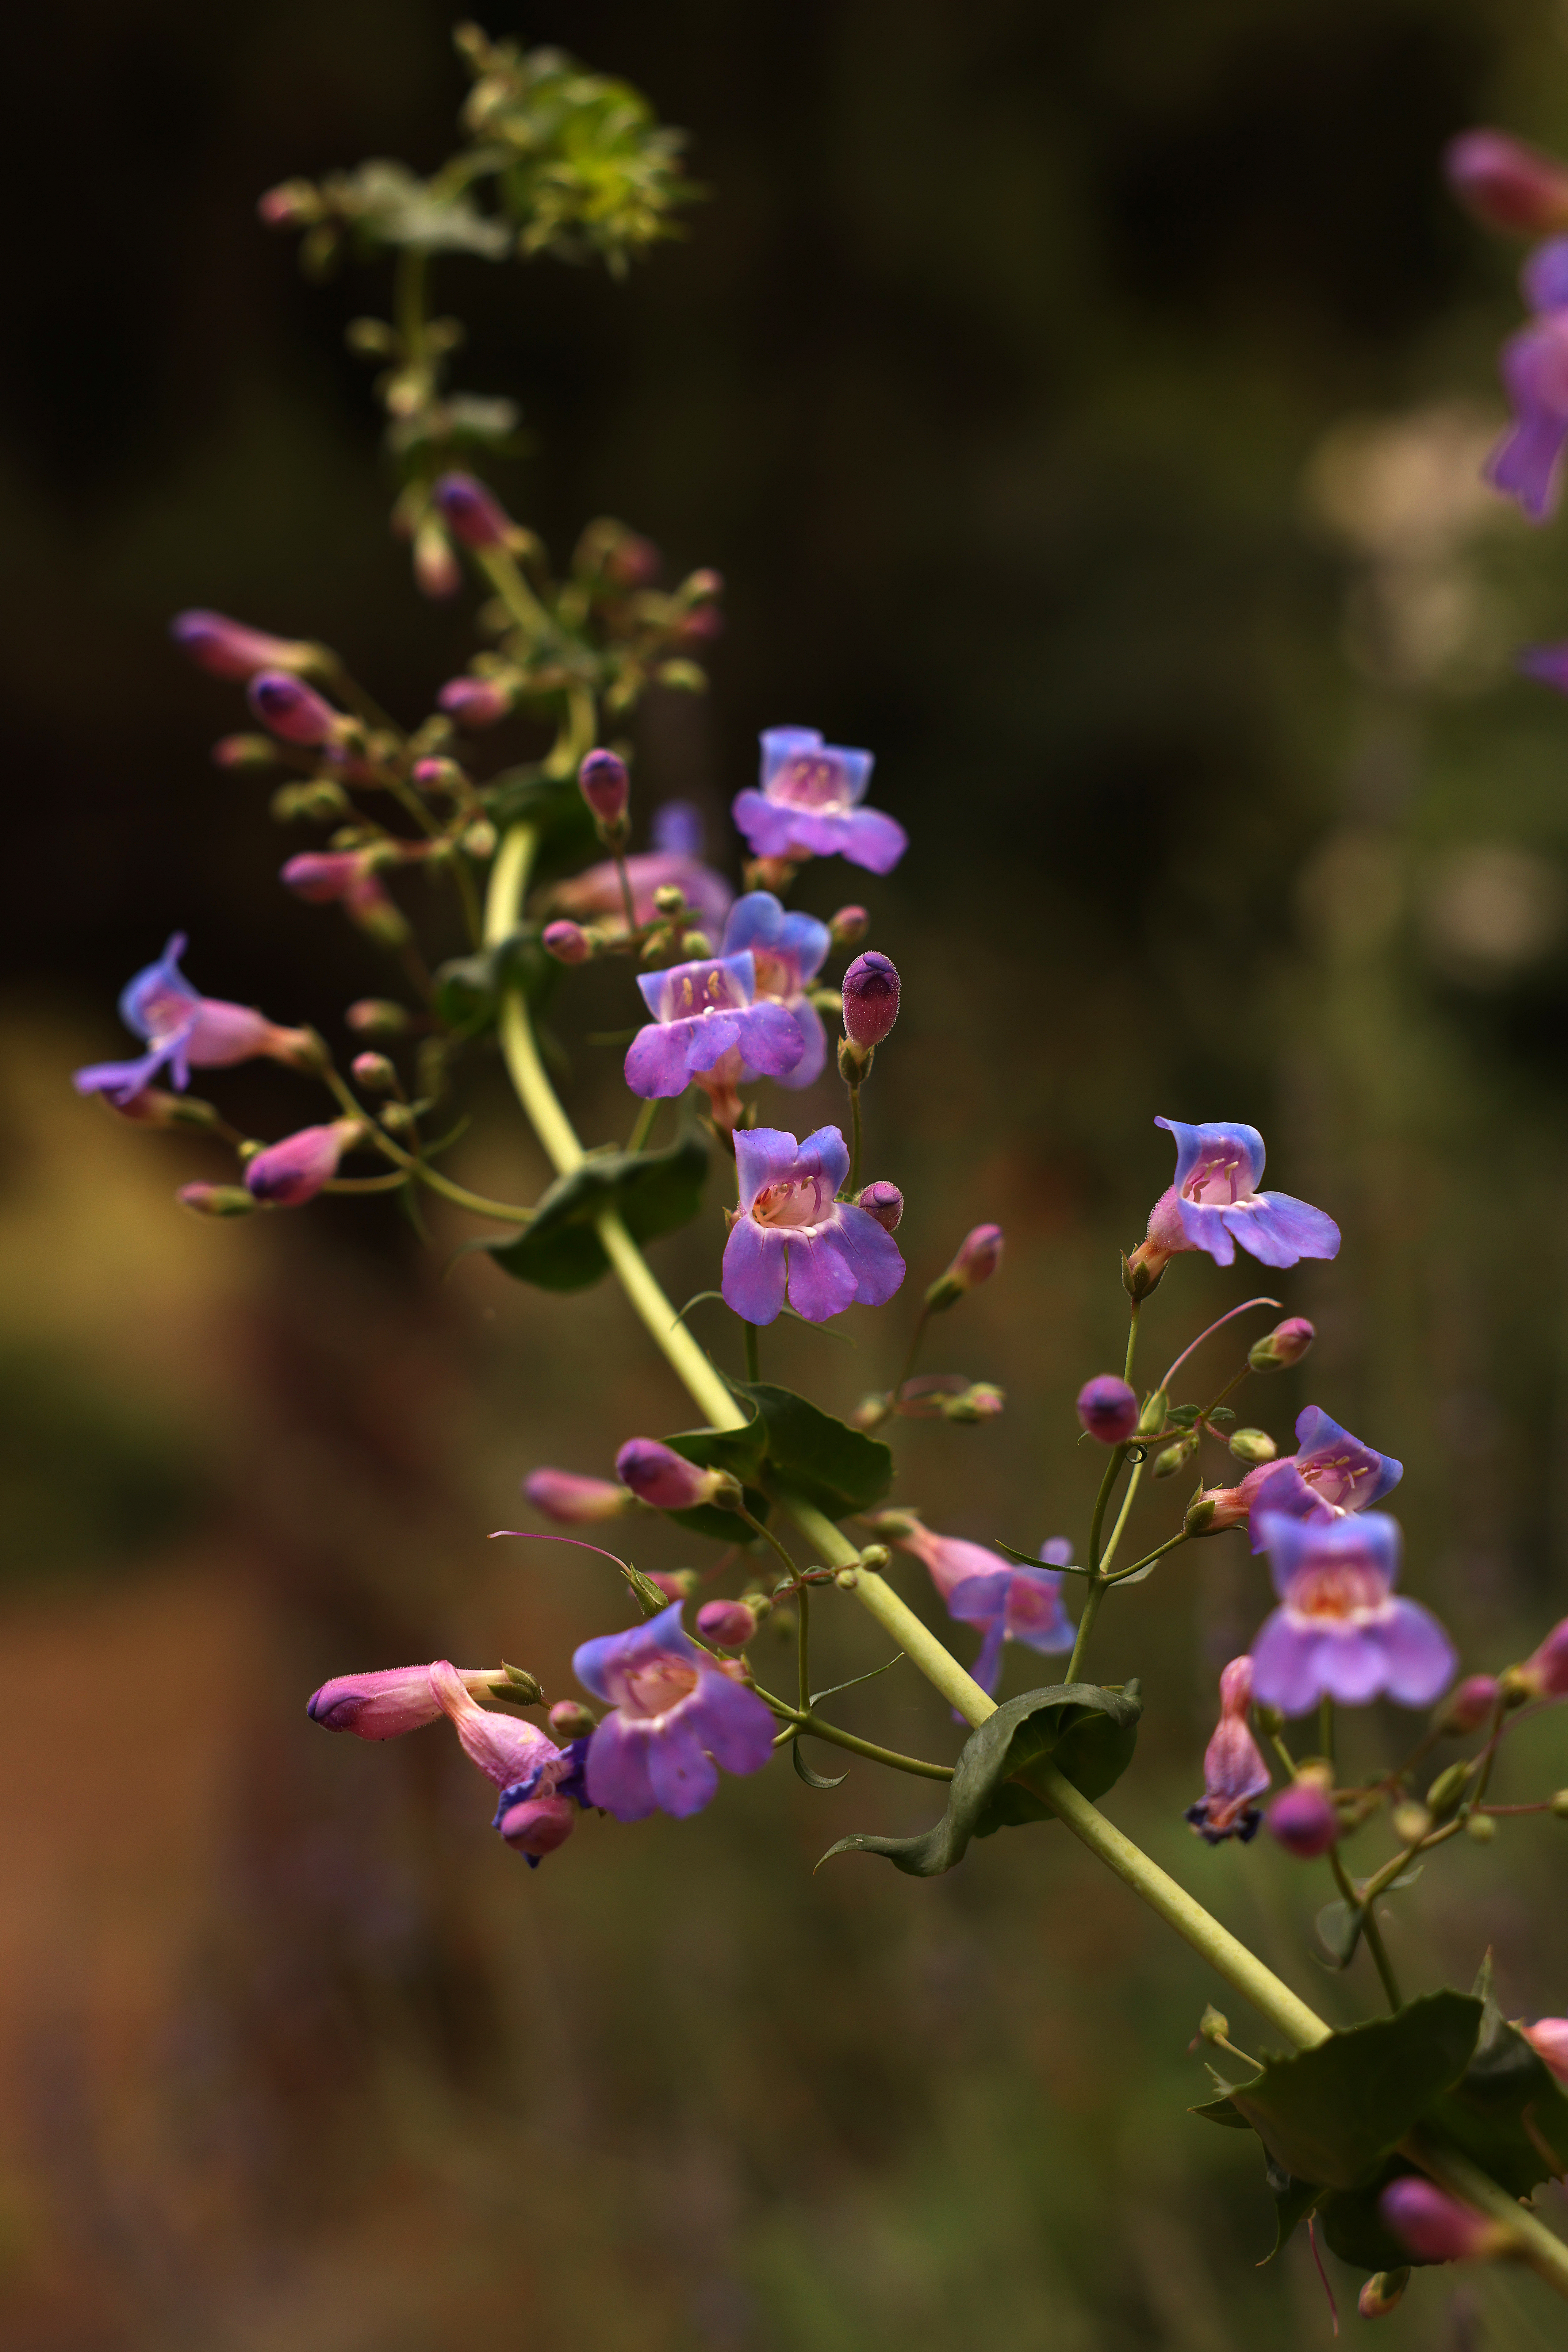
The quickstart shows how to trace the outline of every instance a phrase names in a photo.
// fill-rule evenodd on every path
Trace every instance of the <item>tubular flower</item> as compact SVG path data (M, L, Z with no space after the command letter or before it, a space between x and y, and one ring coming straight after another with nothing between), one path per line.
M190 1067L226 1066L264 1055L298 1067L310 1066L316 1051L309 1031L283 1029L267 1020L258 1012L226 1001L204 999L188 982L178 967L187 941L182 933L171 937L160 960L136 975L121 993L118 1009L126 1026L148 1042L149 1051L137 1061L90 1066L75 1073L74 1083L79 1093L104 1092L121 1103L133 1097L167 1065L174 1085L182 1091L188 1086Z
M633 1507L634 1498L619 1483L543 1466L531 1474L523 1482L523 1492L535 1509L561 1525L593 1524L623 1515Z
M1422 2177L1408 2175L1394 2180L1382 2193L1377 2204L1382 2221L1417 2261L1426 2263L1490 2258L1508 2249L1511 2242L1506 2228L1487 2221Z
M1560 490L1563 452L1568 442L1568 313L1555 309L1536 319L1503 344L1499 371L1515 415L1515 423L1487 462L1486 473L1493 487L1514 499L1528 519L1540 523L1554 509Z
M639 1031L626 1055L625 1076L630 1090L648 1098L679 1095L692 1080L722 1087L718 1066L733 1049L739 1049L752 1068L774 1075L793 1070L801 1059L805 1043L794 1015L779 1003L756 1002L753 960L750 952L703 959L638 976L637 985L654 1020Z
M573 1668L587 1691L611 1707L587 1742L584 1783L587 1801L624 1822L641 1820L658 1809L682 1819L706 1807L718 1790L718 1765L737 1774L757 1771L771 1759L774 1729L773 1716L754 1693L734 1681L684 1633L679 1600L653 1619L626 1631L590 1641L575 1651Z
M1197 1834L1213 1846L1234 1837L1246 1843L1255 1835L1263 1815L1253 1800L1270 1787L1270 1773L1246 1721L1252 1696L1252 1660L1245 1656L1230 1661L1220 1676L1220 1719L1205 1752L1205 1795L1187 1809L1184 1818Z
M379 851L300 853L286 862L279 877L295 896L309 904L341 904L352 921L366 932L398 943L408 935L406 923L386 890L376 869Z
M761 787L739 793L732 804L733 820L755 856L799 861L808 856L838 855L879 875L889 872L906 850L909 837L900 824L882 813L858 806L869 780L874 754L826 744L818 730L783 726L763 731Z
M1403 1477L1403 1465L1352 1436L1316 1406L1309 1406L1298 1416L1296 1454L1256 1466L1235 1487L1209 1489L1200 1500L1215 1506L1207 1525L1211 1532L1248 1521L1254 1553L1265 1549L1259 1523L1271 1513L1321 1522L1365 1509L1380 1502Z
M826 1126L799 1142L788 1132L761 1128L735 1132L739 1202L723 1256L721 1288L726 1302L749 1323L772 1324L784 1306L787 1283L789 1303L806 1321L822 1322L855 1303L879 1305L890 1298L904 1278L905 1264L890 1234L866 1211L836 1197L848 1173L849 1153L838 1129Z
M731 911L723 932L722 953L727 957L749 950L752 958L756 1001L783 1003L795 1022L804 1045L800 1059L790 1070L775 1074L783 1086L796 1090L816 1082L826 1062L827 1040L822 1021L806 993L828 953L832 938L826 926L807 913L787 912L774 895L761 889L740 898ZM756 1075L742 1064L742 1077Z
M1292 1717L1303 1714L1325 1696L1353 1706L1384 1695L1411 1708L1430 1705L1451 1680L1457 1662L1453 1645L1439 1622L1421 1605L1393 1594L1400 1563L1401 1532L1397 1522L1383 1513L1368 1512L1324 1522L1268 1513L1258 1523L1281 1605L1268 1619L1252 1647L1255 1699Z
M1157 1276L1171 1255L1185 1251L1204 1249L1222 1266L1233 1264L1237 1241L1264 1265L1284 1268L1306 1257L1332 1258L1340 1248L1340 1229L1325 1213L1287 1194L1257 1190L1265 1164L1265 1148L1258 1131L1241 1123L1214 1122L1193 1125L1157 1117L1155 1123L1171 1132L1178 1148L1174 1184L1156 1202L1137 1260Z
M964 1539L938 1536L916 1520L894 1540L925 1564L951 1617L983 1633L982 1646L970 1673L986 1692L994 1692L999 1680L1005 1643L1015 1641L1047 1655L1071 1651L1077 1632L1063 1605L1061 1568L1071 1562L1071 1544L1065 1538L1051 1538L1041 1549L1042 1568L1016 1565L987 1548Z
M421 1664L332 1677L314 1693L306 1705L309 1718L331 1730L349 1732L361 1738L379 1741L396 1737L437 1720L443 1709L431 1684L431 1666ZM468 1691L483 1694L490 1687L490 1678L480 1670L455 1670Z
M1464 131L1449 143L1443 161L1450 186L1465 206L1489 227L1531 236L1568 227L1568 166L1507 133L1485 127Z
M367 1130L364 1120L346 1117L327 1124L307 1127L257 1153L245 1166L245 1185L254 1200L273 1207L293 1207L305 1204L336 1176L342 1156L363 1140Z
M199 667L220 677L247 681L260 670L298 670L312 667L318 649L306 643L281 639L212 611L194 608L176 614L169 629L174 641Z
M459 1673L447 1662L437 1661L428 1668L432 1690L438 1705L453 1723L467 1756L500 1791L492 1827L535 1868L542 1857L563 1843L576 1823L571 1798L582 1802L582 1743L573 1743L563 1750L532 1725L519 1718L488 1711L476 1704Z
M247 687L247 698L257 718L279 739L303 746L320 746L335 742L353 724L307 684L287 670L263 670L254 673Z
M674 1511L693 1508L725 1495L738 1495L737 1483L729 1473L696 1465L659 1441L635 1437L621 1446L616 1460L616 1474L635 1498L654 1508Z

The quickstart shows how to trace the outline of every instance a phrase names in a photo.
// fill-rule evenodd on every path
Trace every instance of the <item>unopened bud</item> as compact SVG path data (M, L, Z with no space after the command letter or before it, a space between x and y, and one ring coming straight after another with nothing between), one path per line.
M1407 2266L1391 2271L1380 2272L1366 2280L1359 2294L1357 2306L1359 2315L1368 2320L1390 2315L1402 2299L1412 2273Z
M449 680L439 689L437 698L439 708L462 727L477 730L498 723L510 712L515 698L513 688L496 677L464 677Z
M561 1745L588 1736L595 1727L595 1718L586 1707L574 1699L566 1698L556 1702L549 1710L547 1720L552 1735Z
M456 538L471 550L496 550L512 545L518 530L491 492L474 477L467 473L450 472L438 478L433 488L433 500Z
M496 1696L504 1697L520 1706L536 1706L542 1698L542 1687L536 1676L527 1670L510 1664L502 1660L503 1685L494 1685Z
M682 1510L715 1501L730 1507L742 1500L740 1483L728 1472L700 1467L658 1441L638 1438L628 1441L616 1454L616 1475L638 1499L659 1510Z
M577 778L583 796L605 836L623 837L629 798L629 776L625 763L614 751L603 747L591 751L581 763Z
M1188 1507L1184 1518L1184 1531L1190 1537L1195 1538L1221 1530L1215 1527L1218 1506L1213 1490L1200 1493Z
M743 1647L755 1634L757 1620L751 1608L742 1601L714 1600L703 1604L698 1611L696 1623L700 1634L719 1648L736 1649Z
M1310 1771L1303 1773L1276 1798L1266 1814L1268 1829L1277 1841L1298 1859L1310 1860L1321 1857L1337 1843L1340 1833L1340 1822L1321 1777Z
M397 1072L386 1055L374 1052L363 1052L355 1056L351 1066L355 1083L367 1092L383 1093L394 1091L398 1084Z
M1144 1402L1137 1422L1137 1431L1140 1435L1153 1435L1164 1427L1169 1403L1167 1392L1162 1388L1152 1392Z
M1263 1431L1254 1428L1241 1428L1233 1433L1229 1440L1229 1451L1236 1459L1250 1466L1254 1466L1274 1461L1279 1450L1275 1441Z
M1005 1406L1005 1392L1000 1387L989 1382L976 1382L959 1393L940 1398L939 1409L942 1417L952 1423L967 1424L988 1421L1001 1415Z
M1507 1680L1511 1686L1507 1695L1513 1705L1520 1702L1512 1696L1515 1688L1534 1698L1568 1696L1568 1617L1559 1622L1528 1659L1512 1670Z
M1254 1372L1266 1372L1284 1369L1300 1361L1312 1345L1316 1335L1314 1326L1303 1317L1289 1318L1253 1345L1248 1353L1248 1364Z
M1498 1678L1489 1675L1477 1675L1464 1679L1437 1711L1436 1721L1438 1731L1456 1737L1478 1728L1494 1714L1503 1689Z
M900 983L897 969L889 958L873 950L859 955L846 971L842 986L843 1016L846 1036L862 1053L874 1048L887 1037L896 1022L900 1009Z
M544 1466L530 1474L523 1483L523 1492L534 1507L561 1525L589 1524L624 1515L634 1507L634 1500L625 1486L608 1480L577 1475Z
M889 1549L884 1545L875 1543L863 1547L859 1558L859 1565L868 1570L880 1572L889 1565L891 1555Z
M1481 127L1461 134L1450 142L1444 158L1446 173L1454 194L1475 216L1490 227L1535 237L1568 227L1568 170L1560 162L1507 133Z
M291 672L310 668L317 658L319 649L307 642L282 639L210 610L184 611L172 621L170 633L182 650L209 673L227 679L248 680L261 671Z
M220 1115L216 1107L199 1098L146 1086L134 1094L121 1100L105 1092L96 1097L110 1112L121 1118L156 1129L209 1131L220 1125Z
M1229 2038L1229 2022L1228 2018L1209 2003L1205 2008L1198 2027L1199 2035L1210 2043L1218 2044Z
M1479 1844L1489 1844L1497 1837L1497 1823L1495 1818L1489 1814L1472 1812L1466 1818L1465 1830L1468 1838Z
M861 1190L856 1197L855 1204L871 1217L889 1234L897 1230L903 1215L904 1199L900 1187L885 1180L878 1180Z
M462 571L445 529L436 515L427 512L416 527L413 546L413 568L416 583L421 593L432 600L445 600L456 594L462 585Z
M266 226L279 229L308 227L324 218L326 208L323 199L311 183L301 178L292 178L265 192L257 201L258 215Z
M545 927L541 938L541 944L547 954L564 965L577 965L588 961L593 953L593 946L587 933L575 922L563 919L553 921Z
M1504 2225L1488 2221L1425 2179L1411 2174L1390 2182L1378 2198L1378 2214L1385 2228L1424 2263L1438 2263L1490 2258L1511 2249L1512 2234Z
M305 1204L336 1176L342 1155L363 1142L368 1133L363 1119L346 1118L304 1129L258 1152L247 1162L245 1185L254 1199L272 1207L288 1208Z
M868 909L858 905L847 905L841 908L830 918L828 925L832 944L840 949L857 946L868 931L870 919Z
M1434 1826L1434 1817L1425 1805L1411 1801L1394 1806L1391 1818L1394 1833L1403 1844L1415 1846L1426 1837Z
M1568 1818L1568 1789L1556 1791L1550 1801L1552 1811L1555 1817Z
M389 1000L366 999L357 1001L347 1008L344 1017L346 1025L359 1035L395 1036L405 1033L410 1026L412 1016L405 1008Z
M222 738L212 745L211 757L214 765L226 772L258 771L275 768L280 763L280 756L274 741L267 736L240 732Z
M675 1571L652 1571L646 1580L668 1600L689 1600L698 1589L700 1580L695 1570L688 1569Z
M1004 1252L1005 1239L1002 1228L994 1223L976 1226L965 1236L946 1271L928 1289L924 1303L928 1311L944 1310L974 1287L989 1279L999 1266Z
M834 1580L836 1586L841 1590L851 1591L857 1588L858 1581L858 1570L847 1567L837 1571Z
M1140 1408L1136 1394L1124 1379L1110 1374L1097 1376L1084 1384L1077 1397L1077 1411L1083 1430L1107 1446L1124 1443L1137 1428Z
M304 782L288 783L278 788L270 797L269 807L274 822L289 823L300 821L328 822L350 814L351 804L335 780L318 776Z
M1155 1457L1151 1466L1151 1477L1161 1479L1175 1475L1197 1454L1199 1441L1195 1434L1189 1434L1162 1450Z
M250 1213L258 1206L255 1199L244 1188L204 1182L193 1182L181 1187L176 1195L181 1205L200 1215L219 1218L237 1217Z
M1255 1705L1255 1714L1258 1728L1266 1737L1276 1738L1282 1734L1285 1719L1282 1710L1271 1705L1259 1702Z
M416 1118L410 1106L401 1101L395 1101L384 1106L379 1114L379 1125L394 1136L412 1136L416 1129Z
M1426 1808L1435 1822L1444 1821L1456 1811L1473 1769L1468 1761L1460 1761L1447 1767L1435 1778L1426 1793Z
M348 722L321 695L297 677L277 668L261 670L250 678L247 696L257 717L280 740L306 746L321 746L341 738Z
M488 819L480 818L468 824L460 837L460 846L468 856L480 863L488 862L495 854L499 837L495 825Z

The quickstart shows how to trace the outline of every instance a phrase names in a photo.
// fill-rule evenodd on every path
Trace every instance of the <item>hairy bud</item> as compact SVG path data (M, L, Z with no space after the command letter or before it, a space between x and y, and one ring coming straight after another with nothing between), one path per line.
M1248 1364L1254 1372L1267 1372L1289 1367L1300 1361L1312 1345L1316 1336L1313 1325L1304 1318L1296 1317L1286 1319L1251 1347L1248 1353Z
M900 1011L900 983L897 968L888 957L873 950L858 957L845 974L842 988L844 1029L849 1043L864 1055L886 1039L895 1024Z
M886 1180L878 1180L861 1190L857 1195L855 1204L869 1215L889 1234L896 1231L903 1216L904 1198L899 1187Z
M680 1510L716 1501L730 1505L742 1499L739 1483L726 1471L700 1468L659 1442L636 1437L622 1446L616 1459L616 1475L638 1499L659 1510Z
M757 1620L752 1609L741 1601L713 1600L699 1608L696 1622L699 1633L718 1648L741 1649L755 1634Z
M857 946L868 931L870 919L868 909L858 905L847 905L839 908L829 919L829 930L833 945L840 949Z
M1253 1428L1241 1428L1233 1433L1229 1441L1229 1451L1235 1458L1249 1466L1255 1466L1273 1461L1277 1457L1279 1449L1275 1441L1263 1431Z
M591 751L581 763L577 780L584 801L595 816L602 839L616 845L625 840L629 796L629 776L625 762L611 750L600 748Z
M995 1223L977 1225L965 1236L946 1271L928 1288L924 1303L928 1312L945 1310L974 1287L991 1278L1001 1263L1005 1244L1003 1229Z
M546 953L563 964L575 966L591 959L593 952L593 944L586 931L575 922L563 919L548 923L541 935L541 944Z

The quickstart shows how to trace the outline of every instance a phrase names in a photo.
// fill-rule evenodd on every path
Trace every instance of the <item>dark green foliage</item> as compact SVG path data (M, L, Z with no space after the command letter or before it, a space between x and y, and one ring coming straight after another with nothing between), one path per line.
M1024 1695L1002 1706L970 1736L958 1759L942 1819L925 1833L906 1839L855 1834L839 1841L823 1859L849 1851L881 1854L908 1874L930 1877L952 1869L962 1858L972 1837L988 1836L1001 1828L1055 1818L1049 1804L1016 1779L1034 1764L1048 1759L1085 1795L1095 1799L1114 1785L1131 1759L1142 1703L1135 1682L1118 1691L1083 1684L1057 1685Z
M689 1129L665 1151L637 1153L611 1150L594 1156L550 1187L527 1229L516 1239L488 1246L496 1264L513 1277L552 1291L572 1291L591 1286L608 1270L609 1262L594 1225L605 1212L617 1213L638 1244L678 1229L698 1213L707 1169L708 1150L695 1129Z
M765 1431L769 1482L779 1494L795 1495L835 1518L870 1508L885 1497L891 1483L892 1455L887 1444L857 1431L784 1388L763 1384L737 1384L737 1393L753 1402Z
M747 1508L760 1521L767 1519L769 1499L757 1484L763 1471L767 1438L765 1427L759 1415L739 1431L702 1430L679 1433L665 1441L676 1452L699 1466L728 1470L742 1483ZM724 1544L747 1543L752 1539L753 1530L733 1514L712 1505L700 1505L690 1510L668 1514L675 1523Z

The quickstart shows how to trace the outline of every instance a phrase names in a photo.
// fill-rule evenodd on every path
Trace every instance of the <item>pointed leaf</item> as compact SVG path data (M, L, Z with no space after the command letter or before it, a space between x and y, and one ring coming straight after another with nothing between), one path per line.
M838 1841L823 1858L851 1851L881 1854L908 1874L929 1876L942 1874L960 1862L972 1837L990 1835L1000 1828L1055 1818L1049 1804L1013 1777L1042 1760L1051 1760L1084 1795L1094 1799L1111 1787L1131 1759L1142 1703L1136 1682L1119 1691L1084 1684L1056 1685L1022 1696L1002 1706L970 1736L957 1761L943 1818L921 1835L899 1839L858 1833Z
M796 1775L810 1788L819 1790L830 1790L840 1786L847 1776L847 1772L832 1777L821 1776L805 1764L801 1749L801 1742L798 1736L790 1745L792 1760Z
M768 1482L812 1504L835 1519L869 1508L885 1497L892 1481L892 1456L889 1446L826 1413L788 1390L770 1384L737 1384L737 1393L753 1402L766 1429Z
M594 1225L605 1211L618 1212L633 1239L640 1244L679 1228L698 1213L707 1169L708 1150L695 1129L688 1127L667 1150L639 1153L610 1151L592 1157L549 1189L528 1228L516 1239L488 1246L496 1264L513 1277L550 1290L569 1291L589 1286L608 1270L609 1262Z
M1258 2267L1273 2260L1290 2238L1300 2222L1312 2213L1325 2193L1319 2185L1299 2179L1266 2157L1266 2181L1276 2205L1276 2237L1274 2245Z
M755 1518L765 1522L770 1509L769 1497L757 1486L766 1448L766 1430L757 1415L741 1429L725 1431L708 1429L679 1433L665 1440L674 1452L700 1467L725 1469L742 1482L746 1507ZM735 1514L710 1503L667 1514L672 1522L719 1542L745 1545L753 1541L753 1530Z
M1410 2252L1402 2239L1396 2238L1383 2221L1378 2204L1384 2189L1395 2179L1410 2176L1415 2168L1396 2158L1391 2160L1367 2186L1355 2189L1325 2194L1317 2210L1326 2243L1340 2259L1354 2266L1373 2272L1423 2265L1424 2258Z
M1489 1993L1474 2053L1458 2084L1437 2098L1426 2112L1426 2118L1512 2196L1523 2197L1544 2180L1568 2171L1568 2100L1531 2043L1505 2019Z

